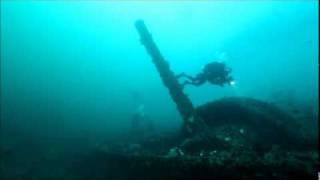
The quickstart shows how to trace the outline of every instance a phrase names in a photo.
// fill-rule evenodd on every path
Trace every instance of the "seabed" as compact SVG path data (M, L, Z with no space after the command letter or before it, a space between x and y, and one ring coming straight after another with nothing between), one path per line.
M318 158L316 135L304 130L312 127L304 127L299 124L299 120L281 110L274 105L250 98L238 98L234 97L221 99L197 108L197 112L203 117L210 126L210 140L202 136L197 136L186 138L181 138L177 136L163 136L151 137L138 142L130 142L106 143L84 159L74 171L81 172L76 179L198 179L314 179L316 175L315 166Z

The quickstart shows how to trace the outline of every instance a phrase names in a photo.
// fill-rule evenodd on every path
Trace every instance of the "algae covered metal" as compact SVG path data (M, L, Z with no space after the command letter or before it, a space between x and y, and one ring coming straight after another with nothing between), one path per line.
M164 84L169 90L170 95L173 100L176 104L179 112L183 119L186 130L189 132L202 131L205 126L203 121L195 112L194 106L188 97L184 94L183 89L176 78L174 73L170 69L170 67L168 63L161 54L159 49L154 42L150 33L145 25L143 20L138 20L135 22L135 26L140 36L141 42L145 47L147 51L152 58L152 61L156 67Z

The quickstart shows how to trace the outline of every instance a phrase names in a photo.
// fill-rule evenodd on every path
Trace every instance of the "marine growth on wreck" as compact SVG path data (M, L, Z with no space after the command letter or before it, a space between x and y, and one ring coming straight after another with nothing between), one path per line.
M289 1L242 2L232 1L176 2L172 1L124 2L29 2L1 0L1 121L0 179L16 180L25 179L111 180L216 179L302 179L309 180L317 178L318 152L318 85L314 78L318 71L313 65L319 66L315 60L318 55L318 21L316 1L301 2Z

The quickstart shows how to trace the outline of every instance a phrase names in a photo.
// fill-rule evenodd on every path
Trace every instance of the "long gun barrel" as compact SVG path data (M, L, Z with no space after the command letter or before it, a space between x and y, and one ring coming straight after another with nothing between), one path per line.
M138 20L134 23L136 28L139 33L141 40L141 42L145 47L149 55L151 56L152 60L156 67L164 84L169 90L170 95L173 100L176 104L178 110L184 121L185 125L189 131L193 132L198 126L195 124L199 124L197 121L203 121L199 118L197 118L194 107L192 103L188 97L184 93L182 87L179 83L173 72L171 71L168 63L161 54L158 48L153 40L151 35L142 20ZM200 124L204 124L202 122Z

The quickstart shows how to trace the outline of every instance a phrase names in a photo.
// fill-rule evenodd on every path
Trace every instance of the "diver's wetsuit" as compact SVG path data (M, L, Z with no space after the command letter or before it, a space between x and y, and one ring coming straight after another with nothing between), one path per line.
M219 85L220 86L224 86L224 84L229 83L234 79L228 74L231 72L231 69L225 66L227 65L223 64L225 63L213 62L206 65L201 73L197 74L196 77L193 77L188 75L184 73L182 73L176 76L178 78L184 77L188 79L182 84L183 87L188 84L192 85L199 86L203 84L207 81L208 81L213 84Z

